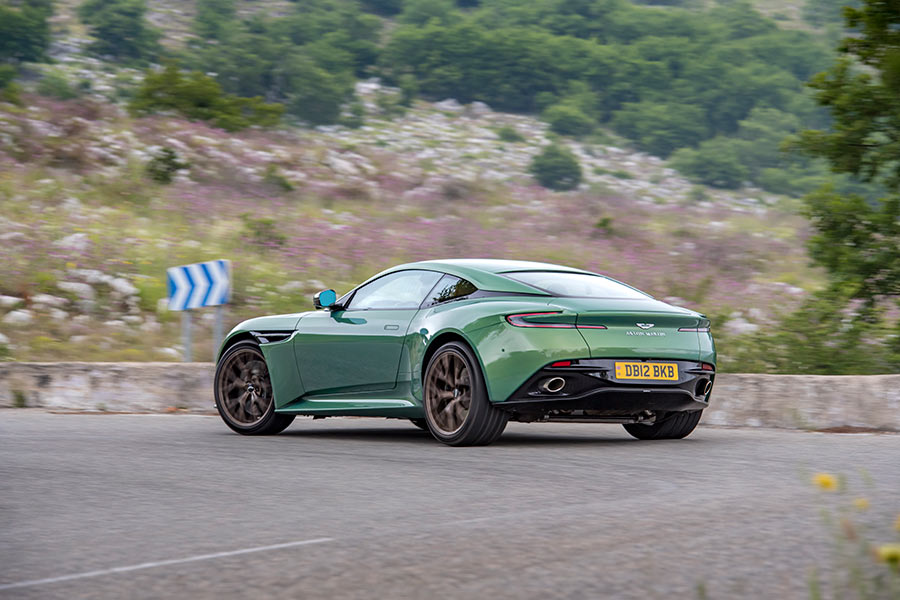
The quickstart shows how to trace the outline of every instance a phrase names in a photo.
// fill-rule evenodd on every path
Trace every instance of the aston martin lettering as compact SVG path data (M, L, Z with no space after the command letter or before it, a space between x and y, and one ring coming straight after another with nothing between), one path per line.
M650 331L626 331L626 335L631 336L651 336L662 337L666 336L666 332Z

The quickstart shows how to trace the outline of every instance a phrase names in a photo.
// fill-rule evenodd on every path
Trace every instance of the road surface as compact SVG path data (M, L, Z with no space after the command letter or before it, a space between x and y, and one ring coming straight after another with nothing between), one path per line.
M872 506L857 518L878 525L887 537L900 507L900 434L841 434L701 427L686 441L643 442L631 439L620 426L580 424L511 424L499 442L486 448L448 448L406 422L369 419L298 420L278 437L251 438L234 435L215 416L52 414L35 410L4 410L0 412L0 598L698 598L807 598L810 568L828 570L831 537L822 522L821 509L864 495ZM809 483L817 471L845 474L851 493L821 492Z

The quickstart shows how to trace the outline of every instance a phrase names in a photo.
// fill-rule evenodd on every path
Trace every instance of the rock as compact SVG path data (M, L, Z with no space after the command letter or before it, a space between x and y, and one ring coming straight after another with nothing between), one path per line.
M161 298L157 301L157 305L156 309L157 313L163 313L169 310L169 298Z
M729 333L736 335L740 335L754 332L758 330L759 326L746 320L742 317L737 317L731 319L724 324L723 328Z
M0 346L8 346L10 342L9 338L5 335L2 333L0 333Z
M475 101L470 104L467 111L470 115L477 118L491 114L492 111L488 104L479 101Z
M9 308L17 305L23 302L23 299L17 297L4 295L0 295L0 307Z
M28 238L24 233L20 232L8 232L0 235L0 242L8 243L11 242L24 241Z
M59 297L41 293L42 294L37 294L32 297L32 304L53 307L61 307L66 306L69 302L68 298Z
M110 320L104 322L103 325L111 328L122 329L127 328L127 324L123 321L114 319Z
M52 319L59 322L68 320L69 314L64 310L57 308L52 308L49 310L49 314Z
M31 323L33 320L33 315L30 310L22 309L14 310L8 313L3 317L2 322L9 325L23 325Z
M151 333L160 331L162 327L161 324L152 317L148 317L139 327L140 330L146 332Z
M73 197L66 197L61 204L61 208L71 213L80 213L82 208L82 204L77 198Z
M307 286L301 281L291 281L277 287L277 290L282 293L287 293L295 291L302 290Z
M96 296L95 291L91 285L85 283L77 282L62 281L56 284L58 289L74 294L84 300L94 300Z
M122 320L130 324L137 324L143 322L143 318L137 315L127 315L122 317Z
M98 270L92 269L72 269L68 272L76 277L85 281L90 284L94 284L104 283L110 280L110 277Z
M181 353L177 349L169 347L164 348L157 348L157 352L166 356L177 359L181 357Z
M456 99L449 98L434 104L434 108L441 111L452 112L457 113L461 112L465 109L463 105L459 103Z
M55 245L61 248L75 252L82 253L87 251L91 244L91 241L89 237L86 233L75 233L54 242Z
M333 155L329 157L328 163L331 169L340 175L347 175L352 176L359 175L359 171L354 164L348 161Z
M116 277L108 280L108 285L112 288L114 292L122 296L133 296L138 293L138 289L131 282L124 278L120 277Z

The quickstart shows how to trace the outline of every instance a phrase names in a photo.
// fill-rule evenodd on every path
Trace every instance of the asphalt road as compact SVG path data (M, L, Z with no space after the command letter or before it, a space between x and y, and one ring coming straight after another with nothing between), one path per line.
M809 568L829 569L829 538L819 510L861 495L872 504L859 518L877 524L887 535L900 506L900 435L850 435L702 427L684 441L644 442L633 440L616 425L511 424L501 441L487 448L447 448L406 422L365 419L298 420L283 434L273 438L246 438L230 433L217 417L178 415L59 415L30 410L0 410L0 598L698 598L806 598ZM815 491L808 481L815 470L846 474L852 494ZM870 488L860 470L872 475Z

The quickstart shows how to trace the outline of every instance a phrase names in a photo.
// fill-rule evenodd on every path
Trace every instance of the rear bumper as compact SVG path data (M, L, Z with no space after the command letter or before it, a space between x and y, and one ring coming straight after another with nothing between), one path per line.
M650 413L703 410L708 406L711 388L715 378L715 371L705 370L701 362L659 359L597 359L581 360L571 366L563 367L545 367L536 372L504 402L495 403L496 407L503 409L515 416L538 417L550 414L575 414L587 417L620 416L632 416ZM632 380L621 381L615 378L614 362L618 361L678 364L678 379L670 381ZM558 376L566 381L564 387L555 394L541 389L541 383Z

